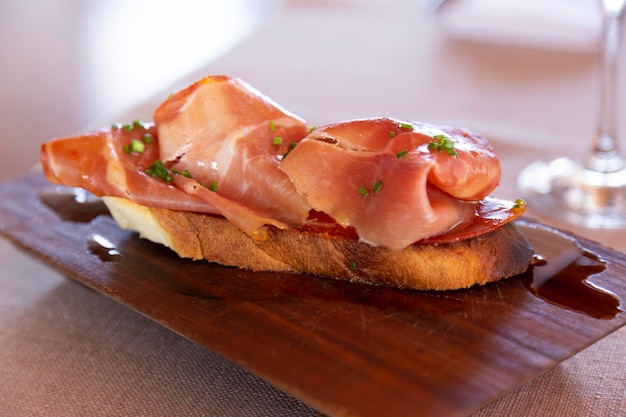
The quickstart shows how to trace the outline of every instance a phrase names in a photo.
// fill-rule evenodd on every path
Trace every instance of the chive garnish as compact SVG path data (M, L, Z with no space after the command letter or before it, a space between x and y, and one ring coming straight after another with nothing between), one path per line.
M410 152L406 149L402 151L395 155L399 159L405 156Z
M397 134L393 131L390 131L389 134L390 138L394 138L396 135Z
M454 141L450 140L446 135L441 134L439 135L435 135L429 143L427 148L430 150L434 150L440 152L444 152L456 158L457 154L454 148L455 145Z
M288 151L284 154L283 155L283 159L288 156L289 153L297 146L297 142L290 142Z
M132 139L130 143L130 151L134 153L142 153L145 149L145 144L143 141L136 139Z
M272 141L274 145L281 145L283 141L283 138L279 136L275 136Z
M349 265L350 269L355 270L357 269L357 265L355 261L349 261Z
M515 200L513 207L513 209L517 209L515 210L521 209L521 208L526 206L526 204L527 204L525 200L519 198Z
M269 122L269 126L271 131L274 132L275 132L276 128L275 122L273 120Z
M182 171L182 172L175 169L173 169L170 171L174 174L180 175L191 179L192 177L191 173L187 170Z
M214 192L217 192L218 188L218 184L217 181L212 181L209 187L210 190Z
M171 172L165 167L162 161L158 160L153 163L153 165L144 171L146 174L161 180L169 184L172 180Z
M408 123L400 123L400 128L407 129L411 129L412 131L413 127L412 124Z
M360 187L359 186L358 191L361 195L366 196L370 193L369 192L366 188L362 187Z
M382 187L383 183L381 180L378 180L375 184L373 188L373 192L378 193L381 187Z

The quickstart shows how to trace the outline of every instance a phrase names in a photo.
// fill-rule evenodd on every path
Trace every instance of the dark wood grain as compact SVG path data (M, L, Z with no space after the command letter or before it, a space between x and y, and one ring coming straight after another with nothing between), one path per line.
M620 311L595 316L581 309L552 304L530 292L524 276L466 290L441 292L419 292L361 285L303 275L257 273L181 259L167 249L138 238L135 234L120 230L107 214L69 218L43 202L38 193L50 186L38 171L0 184L0 233L81 283L107 295L247 369L326 414L358 416L452 416L468 414L554 366L625 324L626 315ZM626 256L580 238L577 242L586 250L605 260L608 268L592 277L594 282L626 300ZM94 249L89 242L95 234L110 240L116 252L110 254L106 248Z

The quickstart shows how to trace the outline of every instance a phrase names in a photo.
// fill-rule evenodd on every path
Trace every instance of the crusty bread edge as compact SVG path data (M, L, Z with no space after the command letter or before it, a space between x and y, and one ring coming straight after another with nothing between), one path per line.
M305 273L364 283L422 290L445 290L465 288L521 274L527 269L533 258L533 250L529 243L513 222L482 236L459 242L435 245L412 245L400 251L371 246L344 235L311 232L297 229L283 230L268 226L268 239L260 243L256 242L221 216L217 216L145 207L126 199L115 197L103 197L105 204L120 227L138 232L141 237L165 245L184 258L203 259L223 265L258 271Z

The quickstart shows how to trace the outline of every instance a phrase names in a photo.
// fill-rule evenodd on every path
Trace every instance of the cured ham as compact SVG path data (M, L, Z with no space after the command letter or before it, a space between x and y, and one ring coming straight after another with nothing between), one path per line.
M242 205L263 216L272 218L291 226L299 225L307 218L310 206L304 198L298 194L290 180L278 167L281 157L293 146L306 136L309 129L304 121L291 114L240 80L221 76L204 78L176 94L162 104L154 113L154 120L157 126L160 148L160 159L173 169L190 172L194 179L205 185L213 184L220 196Z
M127 125L116 125L91 134L53 140L42 145L42 163L45 174L52 182L86 189L97 195L122 197L148 207L221 215L257 241L265 240L267 226L285 229L297 227L306 228L316 223L333 228L342 228L370 245L399 250L414 243L443 243L467 239L498 228L521 214L514 203L485 198L500 182L500 165L490 145L482 138L462 130L384 118L358 120L332 124L310 131L305 122L240 80L223 76L210 76L169 97L154 113L154 123L133 122Z
M138 121L122 126L114 126L89 134L74 137L57 139L44 143L41 150L41 159L44 173L51 182L85 189L98 196L110 196L123 197L150 207L209 213L216 213L215 208L195 196L189 194L163 181L156 180L145 172L158 158L158 146L155 127L151 124L145 124ZM134 152L129 148L135 140L144 145L142 153Z
M145 206L223 215L255 239L262 238L264 225L287 228L303 223L308 215L310 207L304 198L296 193L293 184L278 168L281 157L309 132L306 123L238 79L218 76L204 78L169 98L154 113L156 125L137 122L121 126L115 126L92 134L49 141L42 146L42 164L46 175L52 182L84 188L99 196L103 195L125 197ZM150 168L157 161L162 171L169 175L168 181L149 175ZM141 152L127 152L123 149L135 141L143 143ZM151 139L148 145L141 140L147 134Z
M474 201L487 196L499 183L501 172L498 160L488 142L482 138L457 129L440 128L420 123L410 123L388 118L379 118L336 123L316 129L296 147L282 163L280 167L294 183L299 193L304 195L315 210L326 213L341 225L353 227L362 241L394 249L400 249L414 242L442 233L465 221L471 220L476 212Z

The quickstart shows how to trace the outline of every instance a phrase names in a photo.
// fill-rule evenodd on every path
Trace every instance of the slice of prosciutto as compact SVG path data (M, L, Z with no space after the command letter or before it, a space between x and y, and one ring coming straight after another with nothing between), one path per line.
M315 210L326 213L341 225L353 227L361 240L374 245L395 249L401 249L413 243L445 232L464 222L471 222L478 212L477 202L493 191L500 181L501 173L499 162L491 146L485 139L462 130L408 122L387 118L375 118L335 123L316 129L297 145L281 163L280 168L294 183L298 193L304 195Z
M170 97L153 113L156 125L137 122L105 129L90 134L53 140L42 145L41 158L44 172L51 182L84 188L99 196L115 196L127 198L145 206L222 215L255 239L262 239L265 225L287 228L303 224L311 208L305 198L296 193L294 185L278 167L281 157L309 132L304 121L288 112L240 80L223 76L205 78ZM159 162L169 177L167 181L150 175L150 169L155 162ZM134 141L141 142L141 152L135 152L128 146ZM150 137L149 144L143 141L144 134Z
M179 189L168 183L154 178L145 172L158 158L158 145L155 126L137 121L123 126L116 126L76 137L60 138L44 143L41 148L41 161L44 173L50 182L69 186L83 188L98 196L112 196L125 198L150 207L209 213L216 213L215 208L204 201ZM130 151L133 140L144 144L142 153Z
M213 187L221 198L234 202L264 217L277 220L274 225L296 226L302 224L309 214L310 206L304 197L297 193L293 183L277 166L284 155L308 133L309 129L305 122L240 80L221 76L204 78L176 94L162 104L154 113L160 145L160 158L168 166L178 171L187 171L198 183ZM196 194L215 206L214 194L192 187L187 183L186 191L199 190ZM233 223L244 226L240 219L231 216ZM225 207L222 214L229 218L230 211Z

